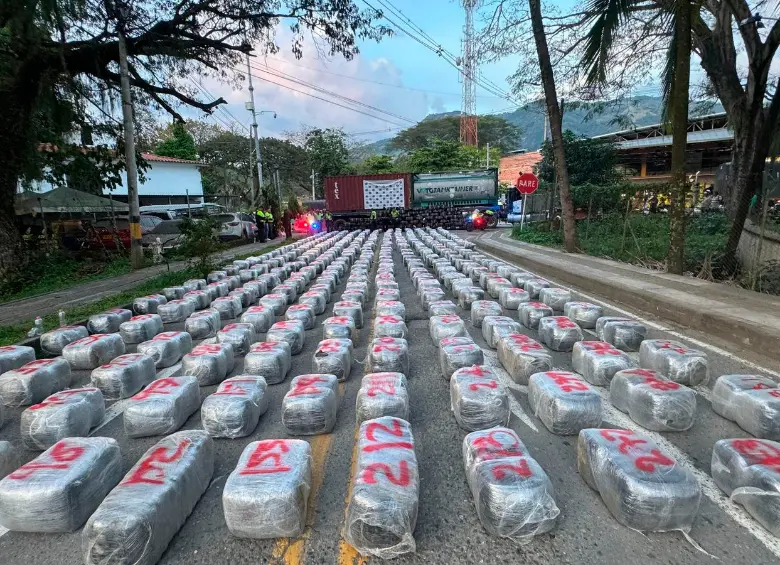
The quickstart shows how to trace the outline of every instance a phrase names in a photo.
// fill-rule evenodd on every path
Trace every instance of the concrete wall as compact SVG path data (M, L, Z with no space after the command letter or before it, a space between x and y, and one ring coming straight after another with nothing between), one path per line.
M760 237L760 227L747 220L741 236L737 251L737 255L742 263L744 269L751 270L756 268L769 261L780 261L780 234L770 229L765 229L763 244L761 246L761 254L760 258L757 256Z

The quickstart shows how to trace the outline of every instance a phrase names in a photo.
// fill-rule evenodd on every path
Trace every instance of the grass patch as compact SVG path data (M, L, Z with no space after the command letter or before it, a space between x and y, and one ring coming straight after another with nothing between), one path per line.
M88 258L77 260L61 254L56 254L42 261L33 261L23 279L16 280L0 285L0 303L31 297L46 293L65 289L91 281L119 276L131 272L129 257L118 257L107 262L93 260Z
M586 220L577 221L577 236L580 250L586 254L635 264L660 263L665 261L669 242L669 223L667 215L645 215L633 214L629 218L629 228L623 238L624 218L620 215L611 215L598 220L591 220L589 227ZM686 230L685 255L685 271L698 273L708 258L716 262L725 245L729 227L728 218L722 214L707 214L689 218ZM555 248L563 247L561 230L551 230L548 223L528 224L521 233L518 225L513 229L512 237L520 241Z
M181 270L160 274L145 281L130 289L88 304L73 307L65 310L67 321L72 322L82 320L92 315L114 308L129 304L137 297L159 292L163 287L180 285L185 281L192 278L200 278L196 270L192 268L188 268ZM23 321L13 325L0 326L0 346L15 344L24 339L34 324L34 319ZM59 326L58 312L43 317L44 330L48 331ZM239 259L251 256L261 255L292 242L288 241L279 243L245 255L233 257Z

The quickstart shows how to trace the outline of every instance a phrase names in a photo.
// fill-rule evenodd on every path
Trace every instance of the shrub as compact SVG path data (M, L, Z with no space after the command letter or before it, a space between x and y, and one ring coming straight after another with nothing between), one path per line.
M191 267L203 278L217 267L213 255L224 248L218 237L220 224L212 215L196 219L184 218L179 226L182 236L182 243L178 249L178 253L187 258Z

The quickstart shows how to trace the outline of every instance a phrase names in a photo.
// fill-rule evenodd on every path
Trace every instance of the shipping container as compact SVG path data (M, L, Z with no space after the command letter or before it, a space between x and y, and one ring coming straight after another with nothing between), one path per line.
M354 212L375 209L408 208L410 203L411 185L411 173L389 173L372 175L350 175L325 177L325 193L328 210L332 212Z
M496 205L498 180L497 169L488 169L481 171L430 173L414 174L413 179L413 201L415 207L424 207L445 205L450 206L483 205Z

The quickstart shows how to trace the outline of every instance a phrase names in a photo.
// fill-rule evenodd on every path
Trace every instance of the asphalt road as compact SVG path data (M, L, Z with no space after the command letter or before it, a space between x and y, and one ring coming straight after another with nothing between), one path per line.
M510 384L512 416L510 424L551 479L561 513L556 529L525 544L489 536L478 520L463 468L461 445L466 432L458 427L450 410L449 383L441 376L437 351L428 333L428 317L396 250L395 273L406 309L410 352L409 393L412 425L420 474L419 514L414 535L418 552L400 557L395 562L464 564L485 563L629 563L676 564L713 563L713 556L725 562L760 564L778 563L780 543L720 492L709 477L711 450L715 440L748 435L710 410L707 387L698 389L698 412L694 426L688 432L653 434L667 452L696 471L703 493L699 515L689 536L703 551L679 533L643 534L623 527L609 513L597 493L585 484L576 470L576 437L553 436L532 413L523 387L512 384L506 374L504 383ZM322 335L321 321L328 316L344 287L343 282L324 314L318 317L315 329L306 332L305 350L293 358L292 372L285 383L268 387L269 407L252 436L234 440L216 439L216 466L211 484L159 563L213 564L284 563L291 565L323 563L340 565L369 561L360 557L341 537L355 446L355 401L372 332L374 287L370 289L363 315L367 321L356 344L351 375L340 387L341 400L336 427L332 434L305 438L313 444L314 474L306 531L300 539L260 541L233 538L226 528L221 503L222 489L243 448L253 440L290 437L281 424L281 402L292 376L312 372L312 355ZM0 535L0 563L26 565L81 564L81 531L68 534L43 535L8 532ZM120 444L126 470L160 438L129 439L124 435L120 403L108 411L116 417L92 434L115 438ZM708 351L712 380L722 374L759 372L753 364L716 351ZM19 409L9 409L0 438L19 444ZM605 398L603 427L640 428L625 416L613 410ZM461 312L473 339L485 350L487 363L499 366L495 352L486 345L479 329L471 326L469 312ZM554 364L557 369L572 370L570 353L554 353ZM195 413L183 428L201 429L200 415ZM89 383L87 372L77 374L73 387ZM651 329L648 338L673 337ZM217 387L202 387L201 397L211 394ZM241 374L243 360L238 358L234 374ZM37 453L24 451L25 462ZM617 312L607 307L605 315Z

